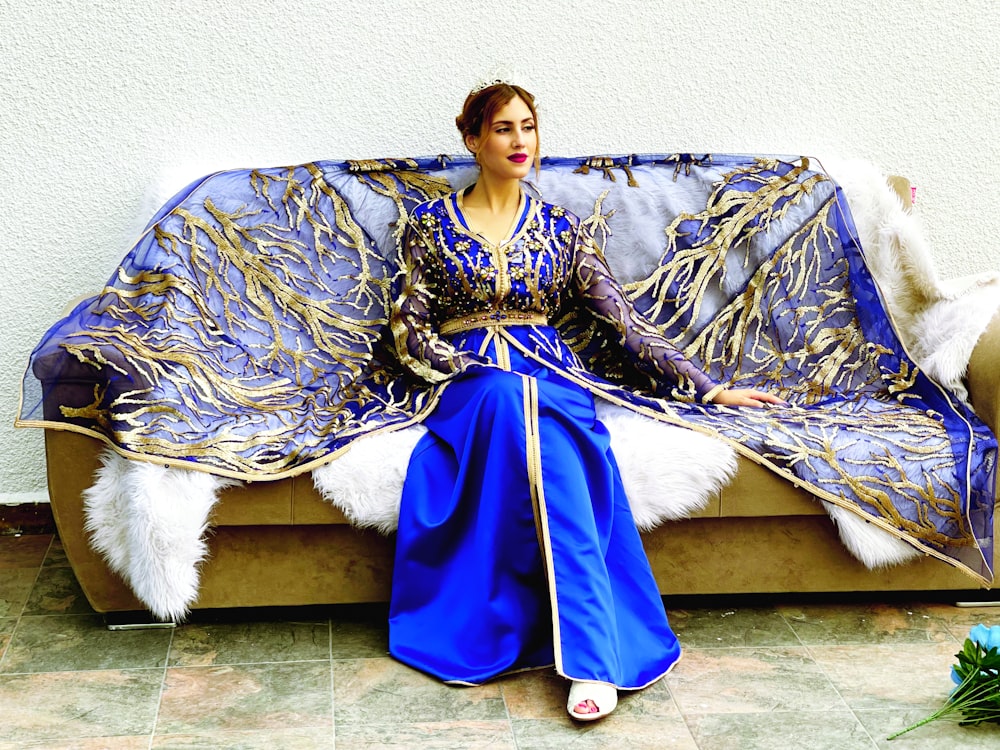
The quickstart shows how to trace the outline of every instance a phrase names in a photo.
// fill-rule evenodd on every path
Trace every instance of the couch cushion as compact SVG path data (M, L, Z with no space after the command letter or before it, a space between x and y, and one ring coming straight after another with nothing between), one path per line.
M314 488L309 473L282 480L270 482L249 482L223 491L212 515L212 524L218 526L295 525L312 524L348 524L348 520L338 508L323 499Z
M738 461L738 473L732 482L722 491L720 503L720 517L730 517L793 516L824 515L823 504L810 494L753 461L740 457Z
M223 490L219 496L219 500L213 509L211 520L212 524L220 526L247 525L288 525L292 523L292 479L270 482L247 482L242 485Z

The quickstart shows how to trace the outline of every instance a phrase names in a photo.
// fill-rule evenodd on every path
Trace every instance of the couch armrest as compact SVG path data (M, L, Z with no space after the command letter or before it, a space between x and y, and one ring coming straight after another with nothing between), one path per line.
M976 345L970 359L967 375L967 382L970 400L977 414L991 429L995 435L1000 434L1000 312L994 317Z

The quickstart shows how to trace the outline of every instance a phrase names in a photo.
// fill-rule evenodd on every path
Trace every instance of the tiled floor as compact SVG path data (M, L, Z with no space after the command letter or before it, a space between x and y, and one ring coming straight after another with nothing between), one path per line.
M665 680L640 693L623 695L618 712L595 725L574 725L564 713L566 684L546 671L520 673L477 688L447 687L388 658L383 608L331 608L327 610L239 611L200 615L176 629L109 631L83 598L56 538L38 535L0 538L0 748L114 749L185 748L293 750L299 748L593 748L720 749L987 748L1000 748L1000 726L963 727L939 721L888 743L886 736L936 709L950 689L949 666L972 624L1000 622L1000 609L954 607L946 603L773 603L763 599L730 607L667 608L686 654Z

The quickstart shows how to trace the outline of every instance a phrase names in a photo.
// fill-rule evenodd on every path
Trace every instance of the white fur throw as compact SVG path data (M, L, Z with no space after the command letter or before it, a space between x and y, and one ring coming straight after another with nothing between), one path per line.
M196 471L165 467L139 461L130 461L107 449L102 454L102 467L96 472L96 483L84 492L85 529L89 532L91 546L104 556L110 568L121 575L139 599L160 619L176 621L182 619L197 596L199 579L198 567L205 557L208 548L204 540L211 510L217 500L219 491L238 482Z
M1000 306L1000 272L990 271L944 282L938 279L931 252L923 233L918 212L905 210L896 193L888 187L884 176L873 164L859 160L843 161L823 160L823 166L844 191L859 233L866 260L908 354L927 375L966 401L968 396L963 380L973 349ZM992 236L983 240L997 242Z
M736 453L729 445L707 435L655 421L624 408L597 400L598 417L610 431L612 447L637 526L642 530L652 529L664 521L682 519L705 507L709 499L731 480L737 470ZM341 457L313 471L314 485L324 498L339 507L353 524L377 529L384 534L395 530L403 484L410 454L426 428L415 426L394 432L381 434L360 440Z
M1000 304L1000 274L985 274L952 282L939 282L916 215L906 210L879 171L867 162L827 162L823 165L845 190L870 266L909 353L925 372L961 397L968 397L962 380L973 348ZM206 553L205 535L219 491L234 482L203 473L126 460L109 450L102 455L103 466L85 497L86 526L92 544L158 618L181 620L197 597L198 567ZM597 413L612 434L612 444L637 525L645 531L667 520L685 518L706 504L736 473L736 454L728 444L696 432L667 425L600 401ZM352 523L388 532L395 528L401 491L409 456L425 428L417 426L361 439L340 457L312 473L315 485L324 497L341 508ZM896 564L921 555L919 551L852 512L824 503L849 551L870 568Z

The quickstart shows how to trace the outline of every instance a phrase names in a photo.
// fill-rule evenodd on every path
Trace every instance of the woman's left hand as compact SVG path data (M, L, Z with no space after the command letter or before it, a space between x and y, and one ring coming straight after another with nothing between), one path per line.
M789 406L788 402L768 393L751 389L724 389L714 396L711 403L730 406L764 407L767 403L782 406Z

